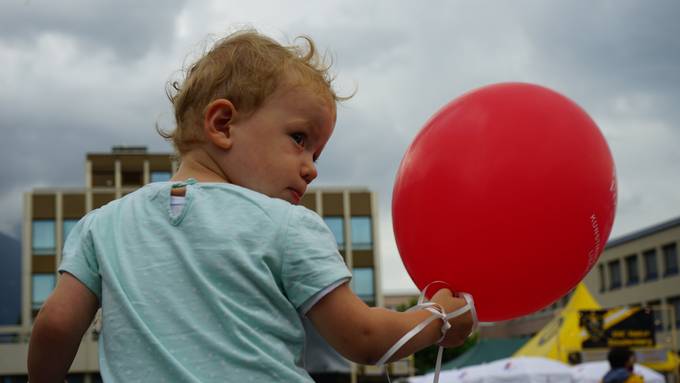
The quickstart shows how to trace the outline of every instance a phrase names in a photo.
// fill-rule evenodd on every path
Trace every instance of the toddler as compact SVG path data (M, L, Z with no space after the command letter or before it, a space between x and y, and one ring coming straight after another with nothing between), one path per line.
M333 90L328 69L309 38L303 38L306 47L288 47L248 29L227 36L190 67L182 84L175 83L171 98L177 122L174 132L163 134L173 142L182 162L171 182L149 184L86 215L72 231L64 247L59 282L36 319L30 343L28 366L31 383L62 381L97 310L102 309L103 324L99 340L100 370L104 382L312 382L302 365L304 334L301 316L306 316L328 343L349 360L364 364L376 363L401 337L433 314L425 310L400 313L368 306L349 289L350 273L339 254L332 233L317 214L298 205L309 184L317 177L316 163L334 130L337 102L343 100ZM434 320L390 357L400 359L440 340L442 321ZM473 322L469 313L448 321L452 326L440 343L445 346L460 345L469 333ZM443 288L431 298L443 312L452 312L467 303Z

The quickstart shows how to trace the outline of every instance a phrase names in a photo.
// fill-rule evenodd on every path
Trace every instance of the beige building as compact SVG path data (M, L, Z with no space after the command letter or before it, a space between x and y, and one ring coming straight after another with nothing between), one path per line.
M24 215L22 251L22 325L29 328L38 310L55 285L57 277L56 271L61 259L64 241L73 226L88 212L137 189L147 183L169 180L175 167L170 154L148 154L145 147L114 147L111 153L87 153L85 168L85 188L37 189L24 195Z
M583 280L593 296L602 307L631 306L637 305L650 306L654 308L657 344L677 351L680 343L677 330L680 326L680 276L678 268L678 246L680 246L680 217L610 240L597 263ZM495 323L481 328L482 336L491 337L531 336L540 330L568 300L569 294L549 307L537 313L511 321Z
M18 326L0 326L0 354L0 381L25 381L28 341L33 321L40 307L55 286L58 277L57 268L61 260L64 240L75 223L87 213L148 183L169 180L178 166L169 153L148 153L145 147L114 147L110 153L90 153L85 157L85 188L36 189L24 194L24 216L22 246L22 323ZM383 305L383 300L379 280L380 270L377 251L377 224L375 194L364 188L312 188L302 199L301 204L319 213L334 234L340 251L353 274L352 289L369 305ZM71 370L71 380L89 382L98 381L97 333L94 325L92 330L85 335ZM346 373L340 374L341 381L370 381L373 370L347 364Z
M680 275L678 265L678 248L680 244L680 217L610 240L597 264L584 280L596 300L604 307L610 307L626 305L631 306L637 305L654 307L657 340L662 343L674 344L676 350L680 340L676 335L675 339L669 339L672 329L680 329Z

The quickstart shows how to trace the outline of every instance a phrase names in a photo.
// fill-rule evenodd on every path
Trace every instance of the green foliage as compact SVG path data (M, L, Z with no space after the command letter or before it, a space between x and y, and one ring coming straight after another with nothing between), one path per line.
M411 307L415 306L417 303L418 299L417 297L413 297L406 303L401 304L396 306L396 311L403 312L410 308Z
M433 345L414 354L414 365L416 370L416 374L421 375L433 370L435 366L438 350L438 345ZM465 341L463 345L455 348L446 348L443 353L442 360L442 364L456 358L464 353L476 344L478 340L478 334L474 334ZM397 311L402 312L417 304L417 298L413 298L407 303L396 306Z
M436 359L438 351L438 345L433 345L414 354L414 365L416 370L416 374L419 375L432 371L435 367ZM442 364L454 359L461 355L476 344L478 339L478 334L474 334L465 341L463 345L455 348L445 348L442 357Z

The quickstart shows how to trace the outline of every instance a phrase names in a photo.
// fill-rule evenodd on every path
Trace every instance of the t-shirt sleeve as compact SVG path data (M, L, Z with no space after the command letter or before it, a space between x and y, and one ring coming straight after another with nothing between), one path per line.
M282 272L282 280L284 289L289 299L298 310L314 295L339 281L351 279L351 274L338 251L336 241L329 228L317 214L303 207L296 206L291 211L283 239L284 252Z
M96 295L101 304L101 277L99 273L99 265L95 253L91 230L92 221L95 215L92 212L80 220L72 229L64 245L62 260L61 264L59 268L59 273L67 272L75 277Z

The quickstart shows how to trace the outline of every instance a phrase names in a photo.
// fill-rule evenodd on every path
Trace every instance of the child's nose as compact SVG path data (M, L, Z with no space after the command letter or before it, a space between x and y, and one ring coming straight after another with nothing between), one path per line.
M306 161L303 165L301 169L301 177L305 180L307 184L311 183L317 176L318 175L315 163L314 162L310 160L311 161Z

